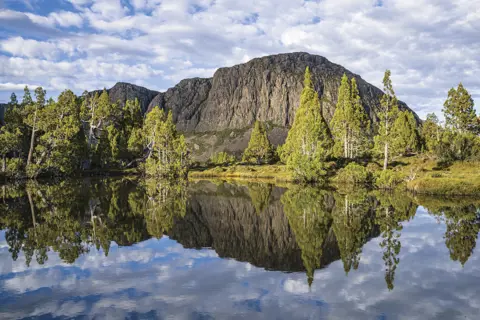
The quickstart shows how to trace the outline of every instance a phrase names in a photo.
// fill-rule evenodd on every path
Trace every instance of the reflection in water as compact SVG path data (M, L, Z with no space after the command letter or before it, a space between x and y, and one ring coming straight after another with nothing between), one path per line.
M474 253L480 225L480 205L478 201L421 197L412 198L405 194L395 194L350 190L335 191L296 186L284 188L267 184L253 183L238 185L223 183L199 182L188 185L181 183L170 184L163 181L122 178L64 181L47 184L32 182L22 185L3 185L0 194L0 223L11 258L15 261L23 255L27 267L35 262L43 266L55 252L64 263L71 263L95 249L108 257L113 242L120 246L131 246L151 238L161 238L165 235L179 242L185 248L211 248L221 257L243 261L264 269L288 272L305 272L309 287L313 285L315 271L326 267L336 261L343 265L343 272L350 278L361 269L362 264L368 264L362 252L368 243L377 243L379 261L383 261L386 288L393 291L395 284L395 274L401 270L400 256L408 257L401 244L403 228L411 222L420 204L445 227L445 246L452 260L464 266Z

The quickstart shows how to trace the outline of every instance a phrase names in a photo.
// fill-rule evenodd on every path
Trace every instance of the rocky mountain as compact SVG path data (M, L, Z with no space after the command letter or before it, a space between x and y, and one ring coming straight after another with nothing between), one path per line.
M311 69L313 83L320 97L324 116L328 122L333 116L342 75L346 73L348 77L356 77L364 108L374 123L378 121L378 110L383 92L360 77L341 66L333 63L321 56L301 52L273 55L254 59L246 63L227 68L219 68L212 78L204 79L198 78L182 80L177 86L160 93L125 83L119 83L109 90L111 100L123 102L127 99L137 98L141 101L143 110L147 111L158 105L165 110L171 110L178 129L186 133L188 140L194 147L194 157L200 160L206 160L212 153L224 150L235 153L241 153L247 145L251 127L256 120L267 122L269 126L269 136L274 144L284 143L289 127L293 123L295 112L298 107L303 86L304 73L307 66ZM400 108L411 111L405 103L401 102ZM414 113L419 122L418 116Z
M127 100L131 100L138 99L141 105L143 112L146 112L150 103L160 92L147 89L143 87L123 82L119 82L111 88L107 90L111 101L118 104L124 105ZM99 90L92 92L93 94L96 93L101 94L103 90Z

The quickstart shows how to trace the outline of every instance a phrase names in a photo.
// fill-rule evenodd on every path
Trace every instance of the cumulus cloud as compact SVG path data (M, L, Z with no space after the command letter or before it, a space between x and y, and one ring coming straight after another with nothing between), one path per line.
M480 81L477 75L480 70L480 43L476 40L480 26L480 8L474 1L382 0L335 0L313 1L297 0L263 1L251 0L238 1L230 0L69 0L75 10L68 11L51 8L49 14L41 15L36 12L21 12L10 9L0 10L0 22L10 30L2 41L2 51L10 56L28 59L42 59L55 64L67 63L72 64L79 60L92 61L93 66L97 63L120 63L126 66L144 64L154 71L138 76L137 81L153 89L165 88L175 85L181 78L191 76L210 76L216 68L245 62L254 57L283 52L304 51L322 55L358 74L368 81L380 87L384 69L391 69L398 97L406 102L422 116L431 111L439 112L449 88L461 82L472 92L476 100L480 102ZM52 77L59 79L66 76L53 71L37 80L47 85ZM82 77L82 71L90 75L89 70L78 70L70 76L85 84L88 77ZM93 82L106 85L114 80L99 73ZM26 74L18 82L32 82L33 78ZM132 78L122 73L117 81L126 81ZM14 82L0 73L1 82Z

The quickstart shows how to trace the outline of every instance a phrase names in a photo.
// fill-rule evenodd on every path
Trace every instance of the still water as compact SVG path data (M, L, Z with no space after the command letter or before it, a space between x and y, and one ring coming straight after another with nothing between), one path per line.
M94 318L99 319L339 319L478 319L480 308L480 253L476 246L480 223L480 200L434 198L353 190L332 191L309 187L281 186L253 183L233 184L203 181L171 185L159 182L123 178L63 181L46 184L6 185L0 189L0 319Z

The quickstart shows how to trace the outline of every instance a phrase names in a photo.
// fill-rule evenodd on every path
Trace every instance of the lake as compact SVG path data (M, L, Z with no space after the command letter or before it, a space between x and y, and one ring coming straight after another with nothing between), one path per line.
M130 319L477 319L480 308L480 253L476 245L480 224L480 200L464 198L419 197L404 193L381 193L358 189L337 191L290 185L279 186L250 182L197 181L184 184L124 177L112 179L88 179L4 185L0 192L0 319L96 318Z

